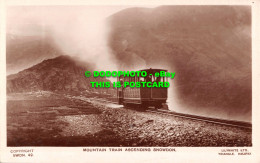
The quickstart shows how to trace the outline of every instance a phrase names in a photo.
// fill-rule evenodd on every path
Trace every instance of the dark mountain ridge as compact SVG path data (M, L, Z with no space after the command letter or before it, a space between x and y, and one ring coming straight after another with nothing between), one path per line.
M16 74L10 75L7 78L7 93L18 92L22 92L43 90L54 91L83 91L87 90L90 91L96 91L91 86L90 81L110 81L104 78L85 77L85 71L93 71L94 67L93 65L76 60L69 56L64 55L51 59L47 59L40 63L22 71Z

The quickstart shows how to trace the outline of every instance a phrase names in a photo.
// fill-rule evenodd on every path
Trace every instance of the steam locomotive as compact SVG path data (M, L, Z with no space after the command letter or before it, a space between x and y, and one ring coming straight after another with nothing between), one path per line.
M167 97L167 87L130 87L129 85L125 87L124 86L117 88L117 93L118 103L123 105L126 106L134 105L145 109L151 106L157 108L155 109L162 108L163 103L166 103ZM117 81L122 83L122 86L124 82L147 82L152 84L155 82L159 83L164 82L162 83L168 82L166 77L164 75L164 77L156 75L162 71L168 72L166 71L168 70L160 69L144 69L139 71L143 72L141 71L146 71L148 75L146 77L138 76L131 77L129 76L121 76L117 78Z

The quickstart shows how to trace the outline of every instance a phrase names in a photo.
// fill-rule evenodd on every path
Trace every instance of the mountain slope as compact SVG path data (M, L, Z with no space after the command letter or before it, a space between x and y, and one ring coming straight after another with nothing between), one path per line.
M94 91L90 84L91 81L109 81L103 78L96 78L92 77L86 78L85 75L85 71L93 71L93 65L81 62L74 59L68 56L60 56L53 59L44 60L44 61L34 66L13 75L9 75L7 78L7 93L13 92L17 92L36 91L40 90L59 91L83 91L85 90Z
M109 17L107 21L110 25L111 31L109 39L109 44L116 58L121 69L127 68L132 69L147 68L151 67L156 68L165 68L172 72L176 72L176 78L171 82L170 94L175 94L170 100L179 102L180 106L174 105L173 109L177 111L209 116L242 120L251 121L251 114L252 88L251 83L252 79L251 74L251 11L250 7L242 6L162 6L153 9L139 8L132 8L123 10ZM135 64L140 62L142 65Z

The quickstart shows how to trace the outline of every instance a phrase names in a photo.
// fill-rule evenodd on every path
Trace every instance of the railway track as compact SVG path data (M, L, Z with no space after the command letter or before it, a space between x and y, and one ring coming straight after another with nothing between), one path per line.
M157 110L153 109L148 109L144 111L147 112L161 114L168 115L178 117L194 120L198 121L202 121L215 124L227 126L240 128L245 129L252 130L252 124L248 122L239 121L229 120L214 118L200 116L188 114L174 112L174 111L158 109ZM113 103L114 104L119 104L116 102L105 99L99 99L95 98L96 101L105 102ZM128 106L127 108L129 108Z
M180 117L184 118L198 121L202 121L215 124L223 125L232 127L236 127L245 129L252 130L252 124L247 122L238 121L228 120L213 118L206 117L194 115L187 114L174 112L174 111L163 110L157 109L159 110L149 110L149 109L145 112L157 113L161 114L174 116L176 117Z

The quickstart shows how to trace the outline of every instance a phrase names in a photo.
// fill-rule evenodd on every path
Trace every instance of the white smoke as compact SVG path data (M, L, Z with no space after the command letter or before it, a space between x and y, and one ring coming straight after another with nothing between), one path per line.
M22 6L15 7L9 7L7 11L7 33L15 35L47 37L45 35L50 35L58 46L66 55L70 55L79 58L84 61L95 63L98 70L110 71L117 70L117 65L116 65L112 54L107 44L108 29L105 23L106 17L124 8L119 6L114 7L96 6Z
M105 24L106 18L115 13L126 8L135 6L12 6L7 8L7 33L15 35L32 36L38 36L45 37L46 35L50 35L58 46L66 55L70 55L79 58L83 61L90 62L96 64L97 70L110 71L118 70L118 65L116 64L114 56L107 44L109 31L107 24Z

